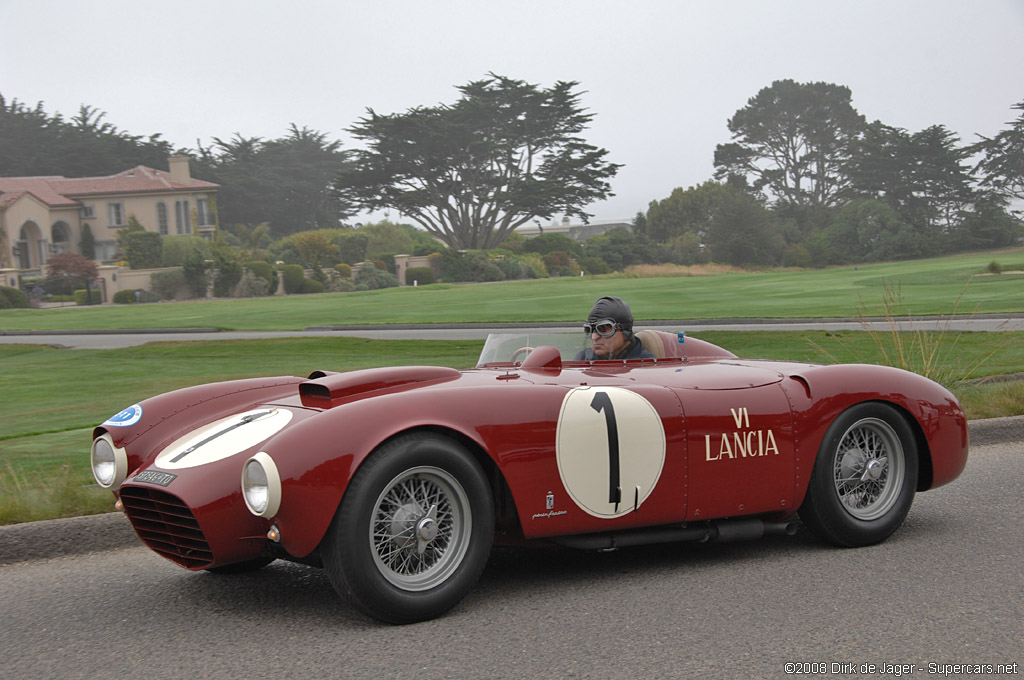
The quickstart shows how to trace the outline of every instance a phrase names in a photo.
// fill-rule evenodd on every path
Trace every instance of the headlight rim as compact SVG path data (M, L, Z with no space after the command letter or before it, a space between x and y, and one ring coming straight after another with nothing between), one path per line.
M241 474L241 484L242 496L247 508L253 515L269 519L274 517L280 509L282 490L280 474L272 457L265 452L260 451L246 460L242 467ZM250 501L246 476L246 470L250 464L258 464L261 468L266 479L267 499L265 505L262 510L256 509Z
M95 482L102 488L113 490L118 489L127 477L128 469L127 453L125 449L114 445L112 436L105 432L93 440L90 450L90 468ZM97 443L102 440L107 444L113 453L114 473L109 482L105 484L97 472L96 453Z

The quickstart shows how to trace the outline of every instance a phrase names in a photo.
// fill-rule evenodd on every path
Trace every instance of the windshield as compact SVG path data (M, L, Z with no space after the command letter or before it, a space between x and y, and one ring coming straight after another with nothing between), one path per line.
M533 348L541 346L552 346L558 349L564 362L574 360L579 351L589 346L588 336L581 332L575 333L553 333L549 332L535 333L518 332L514 333L489 334L478 361L478 366L497 363L522 362Z

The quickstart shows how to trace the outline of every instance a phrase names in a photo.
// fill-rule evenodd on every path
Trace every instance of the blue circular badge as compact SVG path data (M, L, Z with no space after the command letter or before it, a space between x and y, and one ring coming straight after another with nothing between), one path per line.
M119 412L103 423L104 426L123 427L127 427L136 424L142 416L142 408L140 404L135 404Z

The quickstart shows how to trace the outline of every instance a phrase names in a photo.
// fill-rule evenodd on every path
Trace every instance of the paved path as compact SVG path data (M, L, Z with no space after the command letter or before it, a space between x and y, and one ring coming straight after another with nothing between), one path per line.
M1014 664L1017 675L1024 671L1024 524L1019 521L1019 491L1024 482L1019 442L974 447L964 475L949 486L918 495L904 526L884 544L855 550L833 548L805 533L744 543L648 546L604 554L563 549L495 550L479 584L462 604L442 619L401 627L382 626L362 618L336 598L323 571L279 561L255 573L228 577L185 571L140 546L2 566L0 572L3 632L0 638L1 676L15 678L226 678L292 676L306 678L786 678L786 663L807 663L797 669L813 677L895 677L894 672L850 673L841 664L911 664L914 677L952 677L952 664Z
M218 331L214 329L184 329L180 331L148 329L117 331L59 332L0 331L0 343L35 344L54 345L72 349L113 349L140 345L152 342L167 342L302 337L360 337L378 339L485 339L490 332L520 332L525 333L580 332L580 324L454 324L434 325L411 324L388 326L313 327L292 331ZM729 320L688 320L637 322L637 328L656 327L684 330L697 334L701 331L722 330L744 331L769 330L814 331L865 330L865 322L852 319L793 319L785 320L733 319ZM903 331L923 330L987 332L1000 331L1024 331L1024 314L981 316L966 318L925 318L897 322L897 327ZM871 328L887 331L892 327L888 321L866 322Z

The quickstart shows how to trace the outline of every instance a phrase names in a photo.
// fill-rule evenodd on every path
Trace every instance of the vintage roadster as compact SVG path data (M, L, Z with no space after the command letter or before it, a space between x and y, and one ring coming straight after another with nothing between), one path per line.
M733 540L795 530L797 516L817 537L841 546L863 546L885 540L902 524L916 493L946 484L958 476L966 464L968 440L964 413L952 394L934 382L903 370L871 365L828 365L740 359L722 348L682 334L648 330L637 333L655 359L574 361L583 336L491 335L474 370L406 366L292 377L257 378L203 385L155 396L118 413L95 429L90 459L97 483L110 489L145 545L186 569L226 573L258 568L279 557L324 567L339 595L370 616L396 624L436 617L460 602L482 572L493 544L544 540L582 549L607 549L652 542Z

